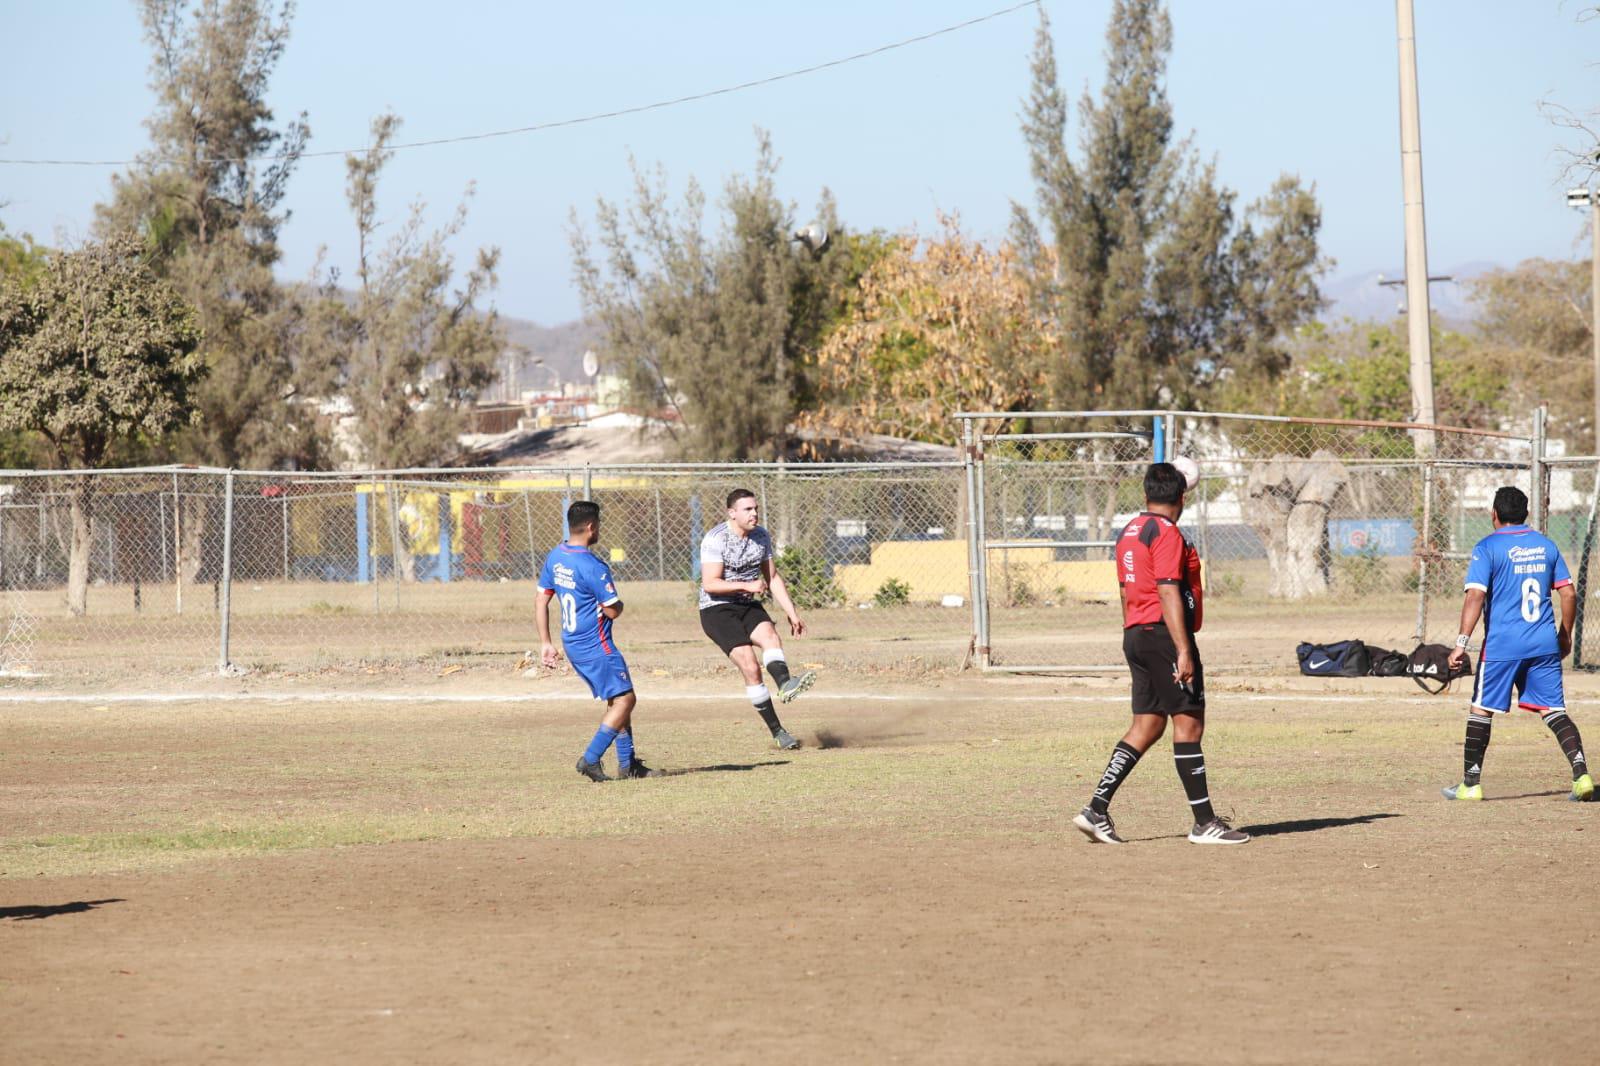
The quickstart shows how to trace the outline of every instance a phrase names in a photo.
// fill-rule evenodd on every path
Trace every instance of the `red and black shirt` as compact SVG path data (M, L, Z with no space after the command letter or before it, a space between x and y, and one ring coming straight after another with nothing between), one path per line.
M1203 615L1200 559L1197 552L1171 520L1157 514L1142 512L1131 520L1118 537L1115 550L1118 582L1124 590L1124 627L1161 623L1163 619L1158 586L1164 584L1179 585L1185 607L1185 623L1190 634L1200 631Z

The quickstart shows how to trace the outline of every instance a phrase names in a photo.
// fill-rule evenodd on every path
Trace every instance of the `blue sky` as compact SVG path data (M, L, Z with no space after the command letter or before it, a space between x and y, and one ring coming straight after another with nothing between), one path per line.
M958 211L969 231L990 239L1004 235L1011 200L1032 197L1016 119L1036 19L1029 10L848 66L704 102L562 130L400 153L380 189L386 214L397 219L418 195L442 223L471 180L478 189L457 253L491 242L504 249L498 307L549 324L578 315L565 227L570 209L590 217L595 196L626 197L628 156L665 167L677 188L691 174L710 188L751 165L756 125L770 130L783 163L779 184L804 217L826 184L851 227L934 230L936 211ZM818 0L808 5L714 2L584 4L303 0L271 97L280 115L309 111L315 150L362 145L371 116L389 107L405 117L404 137L420 139L512 127L675 97L826 61L991 12L1004 0L933 0L910 4ZM1177 121L1246 201L1262 193L1283 170L1315 183L1324 209L1324 246L1340 275L1396 267L1403 261L1394 4L1386 0L1172 0L1175 45L1168 81ZM1539 113L1541 99L1583 110L1600 104L1600 74L1589 59L1600 47L1600 23L1579 24L1577 0L1416 0L1430 261L1436 271L1461 262L1579 255L1583 218L1564 206L1561 145L1578 147ZM0 157L124 159L146 147L148 54L131 0L0 0L0 24L10 45L0 72ZM114 169L0 166L0 221L47 241L82 237ZM283 276L303 277L324 245L331 263L349 268L354 240L339 157L303 161L291 187ZM1074 94L1099 80L1108 0L1048 0L1063 81Z

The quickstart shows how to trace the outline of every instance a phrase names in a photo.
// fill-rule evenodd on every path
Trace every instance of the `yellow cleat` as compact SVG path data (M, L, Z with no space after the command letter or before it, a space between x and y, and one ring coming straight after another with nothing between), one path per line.
M1443 797L1450 800L1467 801L1480 801L1484 799L1481 784L1469 786L1463 783L1456 786L1444 788L1440 791Z
M1595 787L1593 779L1589 774L1585 773L1572 782L1572 791L1569 798L1575 802L1590 802L1594 800L1595 794Z

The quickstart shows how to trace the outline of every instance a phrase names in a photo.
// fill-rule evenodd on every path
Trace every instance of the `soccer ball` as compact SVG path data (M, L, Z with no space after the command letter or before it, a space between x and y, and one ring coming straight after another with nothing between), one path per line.
M1178 469L1183 475L1186 483L1186 491L1194 488L1198 481L1200 476L1198 465L1193 459L1186 456L1177 456L1172 461L1172 465Z

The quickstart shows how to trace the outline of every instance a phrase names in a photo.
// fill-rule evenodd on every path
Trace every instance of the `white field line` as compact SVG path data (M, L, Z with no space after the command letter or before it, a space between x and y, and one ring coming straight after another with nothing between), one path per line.
M532 703L593 703L579 692L548 692L519 694L314 692L316 691L219 693L186 692L68 693L0 693L0 705L86 704L241 703L409 704L461 704L510 705ZM868 702L891 703L946 702L1012 704L1115 704L1128 702L1125 692L1104 695L1062 694L1017 695L931 692L914 694L851 692L807 693L803 702ZM1459 710L1467 695L1458 700L1452 698L1283 692L1279 693L1213 693L1212 704L1279 702L1319 704L1352 704L1373 703L1417 705ZM640 704L667 702L743 701L739 694L723 689L705 693L681 692L646 694Z

